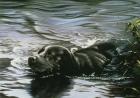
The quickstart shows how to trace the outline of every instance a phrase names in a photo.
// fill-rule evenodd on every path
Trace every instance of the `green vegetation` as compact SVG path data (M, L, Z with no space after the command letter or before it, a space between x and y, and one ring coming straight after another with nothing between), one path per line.
M128 23L128 30L131 34L132 32L132 34L134 38L134 43L132 49L132 51L136 52L137 55L134 56L136 56L135 59L136 62L133 67L133 70L136 75L140 76L140 55L139 57L140 53L140 18L137 18Z
M134 67L133 70L136 75L140 76L140 61L138 59L137 62Z
M128 31L132 33L136 41L140 42L140 18L137 18L128 23Z

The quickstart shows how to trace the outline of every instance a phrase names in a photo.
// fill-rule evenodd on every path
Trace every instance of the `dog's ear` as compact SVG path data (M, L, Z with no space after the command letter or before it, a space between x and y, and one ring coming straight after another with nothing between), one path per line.
M39 54L44 51L46 46L43 46L43 47L39 49L38 54Z
M74 47L70 49L71 53L73 53L77 51L79 49L75 47Z

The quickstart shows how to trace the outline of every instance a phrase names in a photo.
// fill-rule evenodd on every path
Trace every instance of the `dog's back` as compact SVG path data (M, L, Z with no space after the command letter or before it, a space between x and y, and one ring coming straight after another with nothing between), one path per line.
M75 52L74 55L79 59L77 60L80 66L81 70L80 69L81 73L90 74L94 72L97 74L101 73L103 70L105 65L106 65L111 62L112 58L117 55L116 48L112 43L100 43L93 45L87 48L81 49Z

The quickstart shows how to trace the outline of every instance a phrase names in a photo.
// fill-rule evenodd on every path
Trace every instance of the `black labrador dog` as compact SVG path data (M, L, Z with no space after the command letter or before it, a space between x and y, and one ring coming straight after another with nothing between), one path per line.
M99 74L101 74L105 69L106 65L112 64L117 62L120 66L120 62L118 58L120 58L116 49L116 44L115 46L113 42L98 42L100 43L95 43L95 44L89 47L76 50L75 52L72 52L67 48L63 46L55 45L44 46L43 48L38 51L38 54L32 57L29 57L28 62L29 65L32 71L37 74L47 75L51 74L55 74L70 75L70 76L77 75L85 74L88 75L92 73ZM118 65L117 66L114 64L116 68ZM117 60L115 59L116 57L117 59ZM111 70L113 71L112 68Z

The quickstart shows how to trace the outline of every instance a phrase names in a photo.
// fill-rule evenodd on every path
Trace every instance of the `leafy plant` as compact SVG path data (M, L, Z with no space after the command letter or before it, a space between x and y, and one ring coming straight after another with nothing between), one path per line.
M140 55L139 57L140 51L140 44L139 46L140 42L140 18L135 18L137 19L134 19L130 22L129 22L127 27L129 32L132 33L132 34L134 38L134 42L131 48L133 49L131 50L137 54L133 55L135 56L135 59L132 61L135 61L135 63L133 67L133 71L135 74L140 76Z
M130 22L128 24L128 31L131 32L136 40L136 41L140 42L140 18L135 18L137 19L134 19Z
M137 60L137 62L133 68L133 70L136 75L140 75L140 60Z

